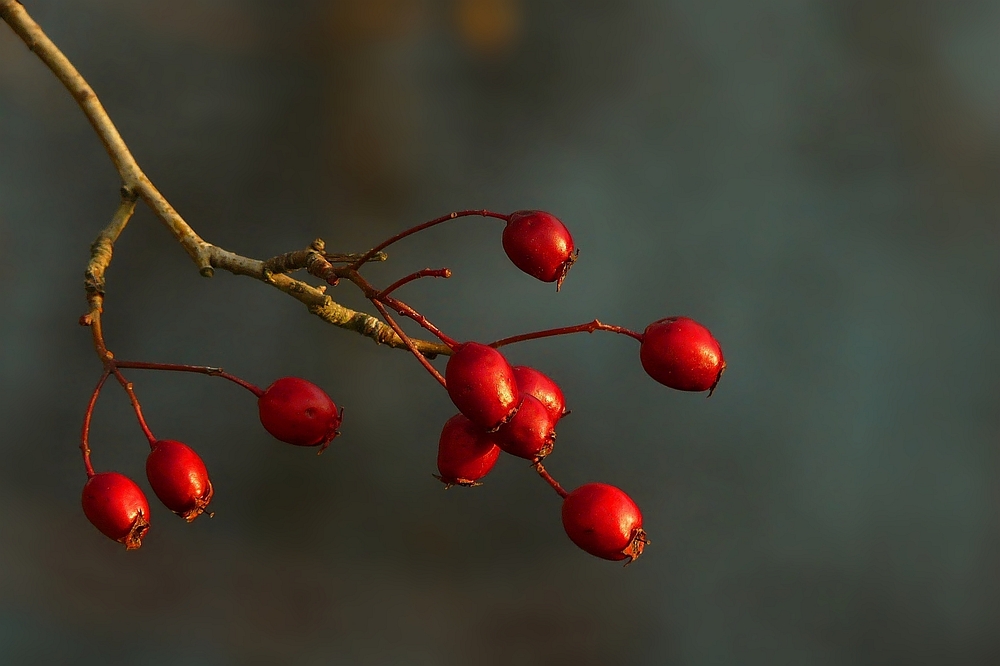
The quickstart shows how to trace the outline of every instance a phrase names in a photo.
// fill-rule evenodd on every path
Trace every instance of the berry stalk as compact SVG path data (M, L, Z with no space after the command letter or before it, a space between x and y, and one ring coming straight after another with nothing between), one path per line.
M405 303L391 296L388 296L383 299L377 299L391 307L399 313L412 319L437 337L454 351L459 345L458 341L445 334L424 316Z
M569 494L547 471L542 464L540 460L536 460L531 464L535 470L562 498L566 498Z
M325 279L329 282L335 279L344 278L349 280L361 290L365 297L378 307L380 304L387 305L403 316L411 318L438 338L453 351L458 347L458 342L445 334L423 315L402 301L390 296L383 296L383 292L391 290L378 290L353 267L335 268L331 266L327 272L318 276ZM440 269L446 272L450 275L449 269ZM395 332L399 335L399 331L394 328ZM378 309L383 313L383 308ZM406 348L411 348L408 343Z
M135 413L140 426L149 442L151 448L154 446L157 440L151 431L143 415L140 403L134 391L133 386L115 366L112 361L110 371L125 391L129 399Z
M88 478L93 477L95 474L91 461L91 450L89 446L89 436L93 412L98 398L103 387L110 374L106 369L102 374L92 394L87 406L84 417L80 446L85 467Z
M498 340L489 344L492 348L497 348L511 344L531 340L583 332L592 333L598 330L611 332L631 337L641 342L643 338L641 334L621 326L605 324L596 319L590 322L573 326L556 328L522 334Z
M397 234L370 250L350 266L351 269L356 270L369 261L378 253L387 247L406 237L434 226L460 217L475 216L491 217L507 221L509 216L483 209L478 210L469 210L457 211L413 227Z
M386 321L403 341L411 352L424 367L443 387L447 389L447 384L444 377L440 374L420 352L396 321L392 318L383 304L379 300L372 299L372 302L386 320Z
M122 361L114 360L113 364L119 368L190 372L220 377L241 386L259 398L265 392L261 388L236 376L226 372L221 368L206 366L197 366L181 364L174 364L128 361Z
M399 279L381 291L378 295L378 300L384 300L386 296L400 287L408 283L423 277L438 277L447 279L453 276L449 268L436 269L426 268Z

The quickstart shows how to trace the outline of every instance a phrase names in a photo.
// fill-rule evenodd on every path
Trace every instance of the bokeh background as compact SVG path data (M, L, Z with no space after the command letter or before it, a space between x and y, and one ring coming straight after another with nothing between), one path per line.
M567 487L598 480L622 486L641 504L653 546L628 570L579 552L561 531L558 498L518 460L504 458L482 488L445 490L432 478L439 428L455 410L410 356L324 324L279 292L227 273L206 281L145 207L121 238L108 276L107 341L121 358L218 365L261 385L291 373L319 382L347 410L342 436L323 457L276 443L260 428L253 399L220 379L130 372L154 432L197 447L214 474L216 517L187 525L158 506L143 549L128 553L90 527L78 506L84 475L77 448L81 418L100 367L76 318L85 310L80 278L90 242L116 208L118 179L81 113L55 79L6 27L0 28L0 470L0 662L12 664L987 664L1000 662L1000 433L998 339L1000 332L1000 2L703 0L437 0L239 1L31 0L25 5L92 83L146 172L201 235L224 247L260 259L324 237L331 249L357 252L410 225L462 207L546 208L568 222L583 253L560 294L510 267L500 245L500 222L469 218L402 242L370 275L380 284L422 267L450 266L456 277L407 286L405 297L457 338L486 340L595 318L639 329L664 315L685 314L707 323L723 344L730 368L714 398L671 392L643 375L633 340L596 333L511 347L511 360L535 365L561 382L571 407L548 467ZM111 386L96 408L94 464L143 479L146 445L119 390ZM333 291L345 305L365 305L348 284Z

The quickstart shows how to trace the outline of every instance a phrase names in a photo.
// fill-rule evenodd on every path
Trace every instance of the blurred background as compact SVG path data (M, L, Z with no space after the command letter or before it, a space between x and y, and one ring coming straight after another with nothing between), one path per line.
M187 525L156 504L143 548L129 553L89 525L78 504L85 477L78 448L81 417L101 368L77 319L85 310L81 278L90 243L115 210L119 180L82 114L58 82L6 27L0 29L0 448L0 662L14 664L984 664L1000 662L1000 409L1000 227L1000 2L455 0L216 1L26 0L24 4L93 85L148 176L205 239L261 259L324 238L331 250L360 251L411 225L460 208L546 209L566 221L583 253L560 294L511 267L500 247L501 222L469 218L406 240L368 274L379 285L422 267L450 266L453 279L422 281L399 293L456 338L485 340L599 318L640 330L652 320L681 313L706 323L722 343L730 368L712 400L663 388L642 373L634 340L602 333L531 342L508 349L512 362L532 364L560 381L571 408L547 468L568 487L599 480L621 486L641 505L652 544L628 570L578 551L561 530L558 498L519 460L503 458L482 488L444 490L434 478L437 436L455 408L410 356L324 324L279 291L225 273L207 281L142 204L108 270L107 339L119 358L217 365L261 385L293 373L317 382L346 410L343 434L321 458L268 437L246 392L219 379L131 371L153 432L195 446L214 475L216 517ZM146 444L120 390L109 385L96 409L93 440L95 466L128 473L143 485ZM365 307L349 284L331 291L345 305Z

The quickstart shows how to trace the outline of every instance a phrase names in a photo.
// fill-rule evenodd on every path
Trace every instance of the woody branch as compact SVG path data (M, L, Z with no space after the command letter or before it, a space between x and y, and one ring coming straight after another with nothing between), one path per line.
M89 309L85 323L98 324L95 333L99 335L99 321L104 299L105 272L111 260L115 242L130 220L137 198L146 203L169 230L205 277L210 277L219 269L265 282L303 303L309 311L328 323L355 332L392 347L419 351L421 355L451 354L451 348L446 344L418 339L404 340L391 326L371 315L342 306L325 293L325 287L316 287L285 274L292 268L277 258L267 261L241 256L202 239L171 205L141 169L94 91L69 60L48 37L17 0L0 0L0 16L38 57L45 63L76 101L101 141L122 181L122 201L110 224L102 230L92 247L85 280ZM359 255L326 255L330 260L356 262ZM311 249L281 256L299 255L308 259L318 254L314 245ZM377 250L364 255L366 260L385 259Z

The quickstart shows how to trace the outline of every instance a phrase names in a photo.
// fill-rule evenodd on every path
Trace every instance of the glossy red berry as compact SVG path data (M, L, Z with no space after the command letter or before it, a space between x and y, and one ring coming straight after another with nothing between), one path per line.
M544 211L525 210L511 213L502 236L502 242L505 252L513 263L524 272L544 282L556 282L559 289L569 269L576 260L576 256L573 239L565 225L556 217Z
M181 442L170 440L161 440L156 442L147 458L146 467L147 478L155 494L166 507L189 522L194 520L205 511L212 498L214 490L204 463L195 451Z
M520 396L513 370L501 353L495 349L479 343L468 342L459 346L448 362L445 373L448 393L458 410L475 424L487 430L493 430L510 418L516 410L520 400Z
M585 551L597 557L610 560L634 560L640 556L647 542L645 532L642 528L642 516L638 507L628 495L616 487L601 483L590 483L577 488L564 499L562 510L562 520L566 533L575 544Z
M533 396L525 395L517 411L510 420L499 428L496 433L496 441L502 450L512 455L530 460L537 460L545 457L552 451L556 435L555 430L556 419L552 417L542 402Z
M687 391L714 391L717 384L726 366L720 345L707 328L688 317L669 317L652 323L644 330L640 350L640 360L647 374L660 383L675 389Z
M564 395L558 385L549 377L537 370L528 366L514 366L513 370L518 387L522 395L530 395L536 398L543 404L555 422L566 414Z
M150 511L145 495L136 483L124 475L116 472L103 472L90 477L84 487L82 497L82 504L85 515L96 528L110 538L125 545L126 549L131 550L140 548L142 539L148 530Z
M478 481L491 471L501 453L500 448L495 444L491 435L459 413L447 421L440 436L437 463L439 474L437 478L447 485L460 485L467 486L478 485Z
M339 433L342 415L328 395L316 385L297 377L284 377L272 383L258 399L259 415L262 424L269 433L280 441L299 446L319 446L321 453Z

